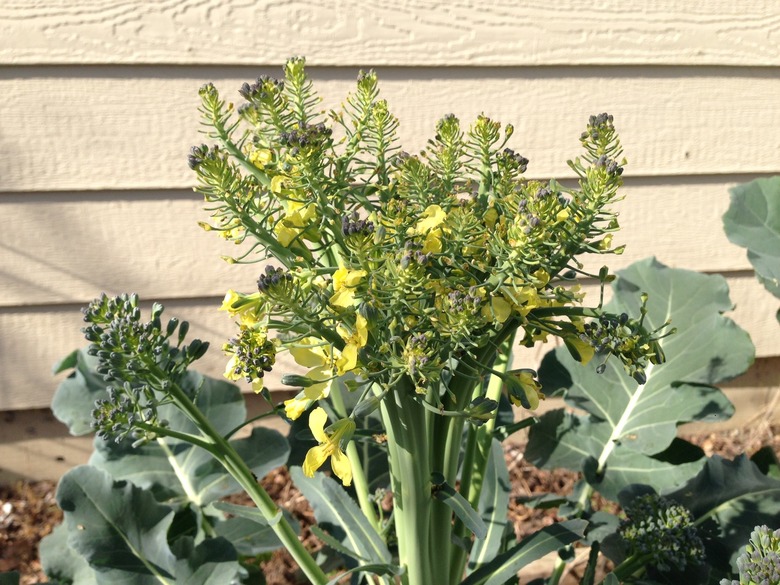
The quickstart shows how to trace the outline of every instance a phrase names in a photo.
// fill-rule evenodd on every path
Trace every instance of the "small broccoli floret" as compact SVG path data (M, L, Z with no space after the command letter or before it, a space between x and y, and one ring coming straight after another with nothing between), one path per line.
M756 527L753 531L749 542L745 550L737 559L737 565L739 573L739 581L725 579L721 581L720 585L775 585L780 583L780 529L773 531L765 525Z
M693 522L692 514L684 507L672 501L655 494L646 494L635 499L625 508L626 519L621 522L618 532L625 544L626 552L630 557L641 558L646 563L661 571L684 570L688 564L699 565L704 561L705 555L704 545Z

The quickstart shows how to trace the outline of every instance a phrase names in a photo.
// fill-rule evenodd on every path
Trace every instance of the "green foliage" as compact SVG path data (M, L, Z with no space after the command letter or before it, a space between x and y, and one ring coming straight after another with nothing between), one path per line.
M41 555L45 572L59 583L194 583L211 584L224 583L248 574L238 560L274 550L282 546L276 533L255 507L249 516L216 500L242 490L233 475L220 464L209 451L186 440L198 432L197 424L172 402L163 400L155 406L156 418L167 423L158 430L174 435L145 433L145 440L135 442L124 433L117 440L95 437L95 450L88 465L74 469L62 478L58 491L58 502L65 512L65 524L42 542ZM74 372L58 387L53 404L54 414L70 426L72 434L83 434L95 400L106 400L111 392L106 381L96 371L100 361L81 351L72 353L58 368L74 367ZM246 422L246 408L237 386L182 369L174 378L217 432L227 437ZM229 443L259 478L285 462L290 451L287 442L278 432L256 427L246 438L234 439Z
M754 349L747 334L721 313L732 308L724 278L665 267L651 258L637 263L619 273L613 285L614 298L606 309L617 314L626 313L636 315L642 307L637 296L644 291L649 294L645 320L652 329L669 322L675 326L675 333L657 341L668 361L646 368L646 383L640 384L627 374L622 366L607 358L603 373L597 373L607 356L596 356L591 364L582 368L562 347L547 356L540 371L543 386L548 393L563 389L566 402L587 414L582 415L561 411L548 412L531 430L525 457L538 466L546 468L565 467L583 472L588 485L614 501L622 487L635 483L645 484L659 491L678 486L700 470L704 460L681 462L677 456L681 449L674 441L677 425L684 422L726 420L734 409L720 391L711 385L741 374L753 362Z
M20 577L19 573L14 571L15 572L0 573L0 585L19 585L19 581Z
M733 569L738 551L747 542L754 527L763 524L780 525L780 480L764 475L746 456L742 455L731 461L715 456L708 460L702 471L685 485L665 495L689 509L699 525L710 519L717 522L716 532L711 537L707 560L712 566L727 570Z
M290 471L293 482L302 492L313 508L319 528L326 531L343 546L342 550L347 551L354 560L376 565L389 565L393 558L382 538L370 524L353 501L335 481L321 474L311 478L306 477L298 467L293 467Z
M771 178L757 179L749 183L739 185L731 189L731 204L723 219L726 234L731 242L747 249L748 258L755 270L758 279L775 297L780 297L780 175Z
M499 555L472 573L463 581L460 585L502 585L508 580L515 576L520 569L530 563L550 553L558 550L582 538L587 524L584 520L569 520L546 527L527 537L505 552Z

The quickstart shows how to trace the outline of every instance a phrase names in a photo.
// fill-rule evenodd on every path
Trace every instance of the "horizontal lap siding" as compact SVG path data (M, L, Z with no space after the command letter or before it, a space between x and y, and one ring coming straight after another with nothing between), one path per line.
M352 66L365 64L418 66L485 65L615 64L780 65L780 16L773 0L656 0L609 0L598 2L584 0L530 1L497 0L490 3L442 0L382 2L378 0L293 1L185 0L56 0L33 4L11 0L0 3L0 37L7 40L0 47L0 64L76 63L243 64L280 63L292 54L306 54L318 65Z
M572 177L565 160L581 155L579 139L589 115L606 111L613 113L629 163L625 173L630 176L663 176L777 172L780 167L780 101L777 97L778 78L775 70L706 68L456 68L423 70L396 68L379 72L382 93L401 122L399 133L404 148L412 153L425 145L438 119L449 112L458 115L466 126L481 112L516 128L509 145L530 159L529 174L536 177ZM187 188L195 180L185 161L189 146L204 141L199 123L197 90L203 82L213 80L227 100L239 99L237 87L261 73L280 73L275 69L244 68L226 73L222 68L22 68L0 68L0 120L0 192L73 190ZM337 107L354 87L355 70L315 69L311 70L325 109Z
M773 315L778 303L754 281L743 251L725 241L720 219L728 204L728 187L757 175L780 173L780 8L771 0L692 2L628 0L598 3L579 1L474 4L466 2L398 2L389 7L378 2L240 2L236 0L94 1L50 0L46 3L4 2L0 4L0 210L4 228L0 232L0 411L48 406L56 383L48 367L82 342L79 307L101 291L135 291L165 303L169 313L193 321L192 331L215 345L200 367L218 377L225 363L218 346L234 332L230 319L216 311L226 288L251 290L258 267L229 266L218 258L237 249L196 227L206 217L199 197L189 191L194 177L185 164L188 147L204 139L198 133L197 88L210 80L232 101L240 84L261 74L279 75L279 65L291 54L306 54L325 109L340 105L360 68L377 67L383 94L402 123L400 134L406 150L421 149L440 116L453 111L466 124L481 112L516 127L510 145L530 159L529 176L571 178L565 160L580 154L578 137L590 113L613 113L627 155L625 201L618 205L624 229L615 240L628 246L624 256L589 259L591 269L606 261L615 270L650 254L673 266L726 274L738 309L730 316L749 331L766 364L780 354L780 337ZM278 390L278 376L293 366L284 355L267 383ZM542 349L524 355L524 364L538 363ZM758 385L778 386L771 376Z

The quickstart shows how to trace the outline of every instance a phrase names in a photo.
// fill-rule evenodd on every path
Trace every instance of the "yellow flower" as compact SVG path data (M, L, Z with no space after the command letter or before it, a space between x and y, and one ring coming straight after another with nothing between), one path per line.
M251 327L259 322L264 305L259 292L251 294L243 294L230 289L226 294L219 310L228 312L231 317L239 317L241 325Z
M289 178L283 175L277 175L272 178L271 183L271 191L275 193L281 193L285 182Z
M268 149L260 149L252 152L249 156L249 160L257 167L261 169L271 162L273 157L271 151Z
M563 338L564 343L572 357L584 365L588 364L595 354L595 348L589 342L582 340L578 335L568 336ZM584 324L581 318L571 318L572 323L580 333L584 332Z
M429 205L423 213L424 219L420 220L414 230L415 233L420 234L426 234L444 222L446 218L446 214L442 208L438 205Z
M227 362L224 377L229 380L236 381L246 378L246 374L241 371L241 365L237 356L233 355ZM263 377L253 377L251 380L252 390L256 393L260 393L264 386Z
M329 300L330 304L336 307L347 308L356 304L355 293L355 289L367 274L366 270L352 270L342 267L337 270L333 275L333 281L334 293Z
M330 457L333 473L340 478L344 486L350 486L352 479L352 473L350 461L341 448L342 441L349 441L355 429L355 423L350 419L342 419L332 425L330 434L326 433L324 428L327 421L327 414L323 409L318 407L312 411L309 417L309 425L312 432L319 445L311 448L307 453L303 466L303 472L308 477L313 477L316 470Z
M312 401L305 398L301 398L300 394L294 398L284 401L285 411L285 416L291 420L295 420L301 416L312 403Z
M442 250L442 240L441 242L442 230L438 228L428 232L423 245L422 252L426 254L431 253L440 253Z
M502 297L491 297L491 301L490 305L483 305L482 314L484 318L492 320L494 319L497 323L504 323L510 316L512 312L512 305Z
M287 247L311 224L316 215L316 206L313 204L304 204L300 202L288 202L285 216L274 226L274 231L280 244Z
M524 369L515 372L509 373L506 379L510 401L514 404L534 411L538 407L540 400L545 398L541 391L541 385L535 378L535 371L528 369Z
M301 340L301 344L290 348L290 352L296 362L303 367L311 368L305 375L317 382L305 388L296 398L307 402L303 410L315 401L328 396L330 391L334 375L333 360L330 350L330 346L317 338L309 337ZM288 414L288 418L293 419L298 418ZM290 407L298 410L300 406Z

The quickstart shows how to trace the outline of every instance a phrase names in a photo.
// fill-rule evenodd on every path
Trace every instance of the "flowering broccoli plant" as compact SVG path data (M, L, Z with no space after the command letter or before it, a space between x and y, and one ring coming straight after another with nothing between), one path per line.
M262 77L238 90L245 101L235 116L212 84L201 89L203 119L217 145L193 147L189 160L211 211L212 222L203 226L229 240L252 243L242 261L269 260L254 292L228 292L222 308L238 320L238 334L223 348L230 356L225 376L233 380L246 379L259 392L280 351L288 351L304 371L282 380L302 390L283 405L286 416L293 420L326 399L331 408L315 407L308 420L318 444L307 453L302 472L310 478L327 461L346 487L353 483L360 506L373 528L384 535L389 528L377 517L355 437L356 420L378 409L382 421L394 500L392 528L408 584L461 582L467 555L457 546L442 560L438 546L468 536L468 511L477 507L502 390L515 405L534 409L542 396L534 371L506 369L514 339L527 346L558 336L581 362L611 353L636 380L643 380L646 364L664 359L654 335L643 327L642 318L608 317L597 308L584 308L578 277L583 275L579 254L617 252L610 246L619 222L609 206L617 200L624 160L611 115L592 116L581 138L585 155L569 164L580 178L577 189L522 177L530 161L507 147L514 130L482 115L466 129L452 114L441 119L425 150L416 156L400 150L396 137L398 122L380 96L375 73L362 73L342 112L321 115L301 58L288 61L283 81ZM458 492L452 488L458 478L464 430L466 445ZM344 391L358 395L346 409ZM594 277L607 281L607 270Z
M613 547L616 570L605 582L641 577L648 563L657 562L660 572L701 561L705 542L686 552L677 550L701 522L726 508L720 495L693 515L655 495L632 511L628 528L596 516L589 504L595 490L615 500L627 484L642 484L665 491L702 478L704 461L682 460L668 452L677 423L730 414L728 401L710 384L742 372L753 358L749 339L719 316L729 302L715 278L669 270L651 261L627 272L611 306L583 306L582 278L612 282L608 269L588 275L580 256L621 252L612 245L624 160L611 115L591 116L580 138L584 153L569 164L579 179L576 187L524 178L529 161L508 147L514 131L482 115L466 128L452 114L440 120L423 153L407 154L397 144L398 122L380 96L375 73L361 73L341 112L322 113L301 58L286 62L283 81L262 77L238 90L245 103L234 109L210 83L199 90L206 133L216 144L193 147L189 158L212 217L203 227L245 247L235 262L264 262L255 290L227 292L221 308L236 321L236 335L224 345L229 381L245 380L297 429L305 422L312 442L291 475L318 515L314 534L345 559L346 571L330 577L299 540L295 529L257 480L288 457L287 441L257 427L247 439L233 437L246 423L237 390L187 371L208 347L198 339L184 344L188 325L173 318L164 325L159 304L145 322L136 295L97 298L85 311L89 355L73 354L61 365L77 370L63 394L91 404L98 451L89 465L64 477L57 498L74 527L67 544L96 571L121 570L154 576L161 583L255 582L236 559L268 550L268 533L291 553L310 583L337 583L346 573L371 583L501 585L527 563L584 539L598 556L599 527L624 543ZM565 520L513 544L507 534L508 479L500 439L536 422L527 457L540 466L576 467L584 476L576 494L558 501ZM534 410L546 394L567 387L552 375L544 390L537 371L509 366L513 347L560 339L555 361L590 364L582 384L572 369L566 397L586 415L559 412L514 423L508 405ZM688 348L703 336L719 340L698 361L684 356L694 373L664 363L668 338ZM278 378L298 394L278 406L264 382L284 351L301 367ZM148 514L112 514L123 506L97 504L121 497L145 504ZM778 489L768 478L732 490L740 499ZM216 501L240 487L254 500L257 510ZM113 560L95 547L94 531L110 536L121 555ZM679 319L671 309L689 305L691 291L705 291L696 312ZM86 424L55 398L55 413L81 432ZM547 584L559 583L567 557L562 554ZM672 317L681 332L667 337ZM659 291L658 304L641 291ZM392 511L379 504L392 493ZM327 465L342 485L321 472ZM139 470L139 452L149 459ZM656 408L670 399L675 408Z

